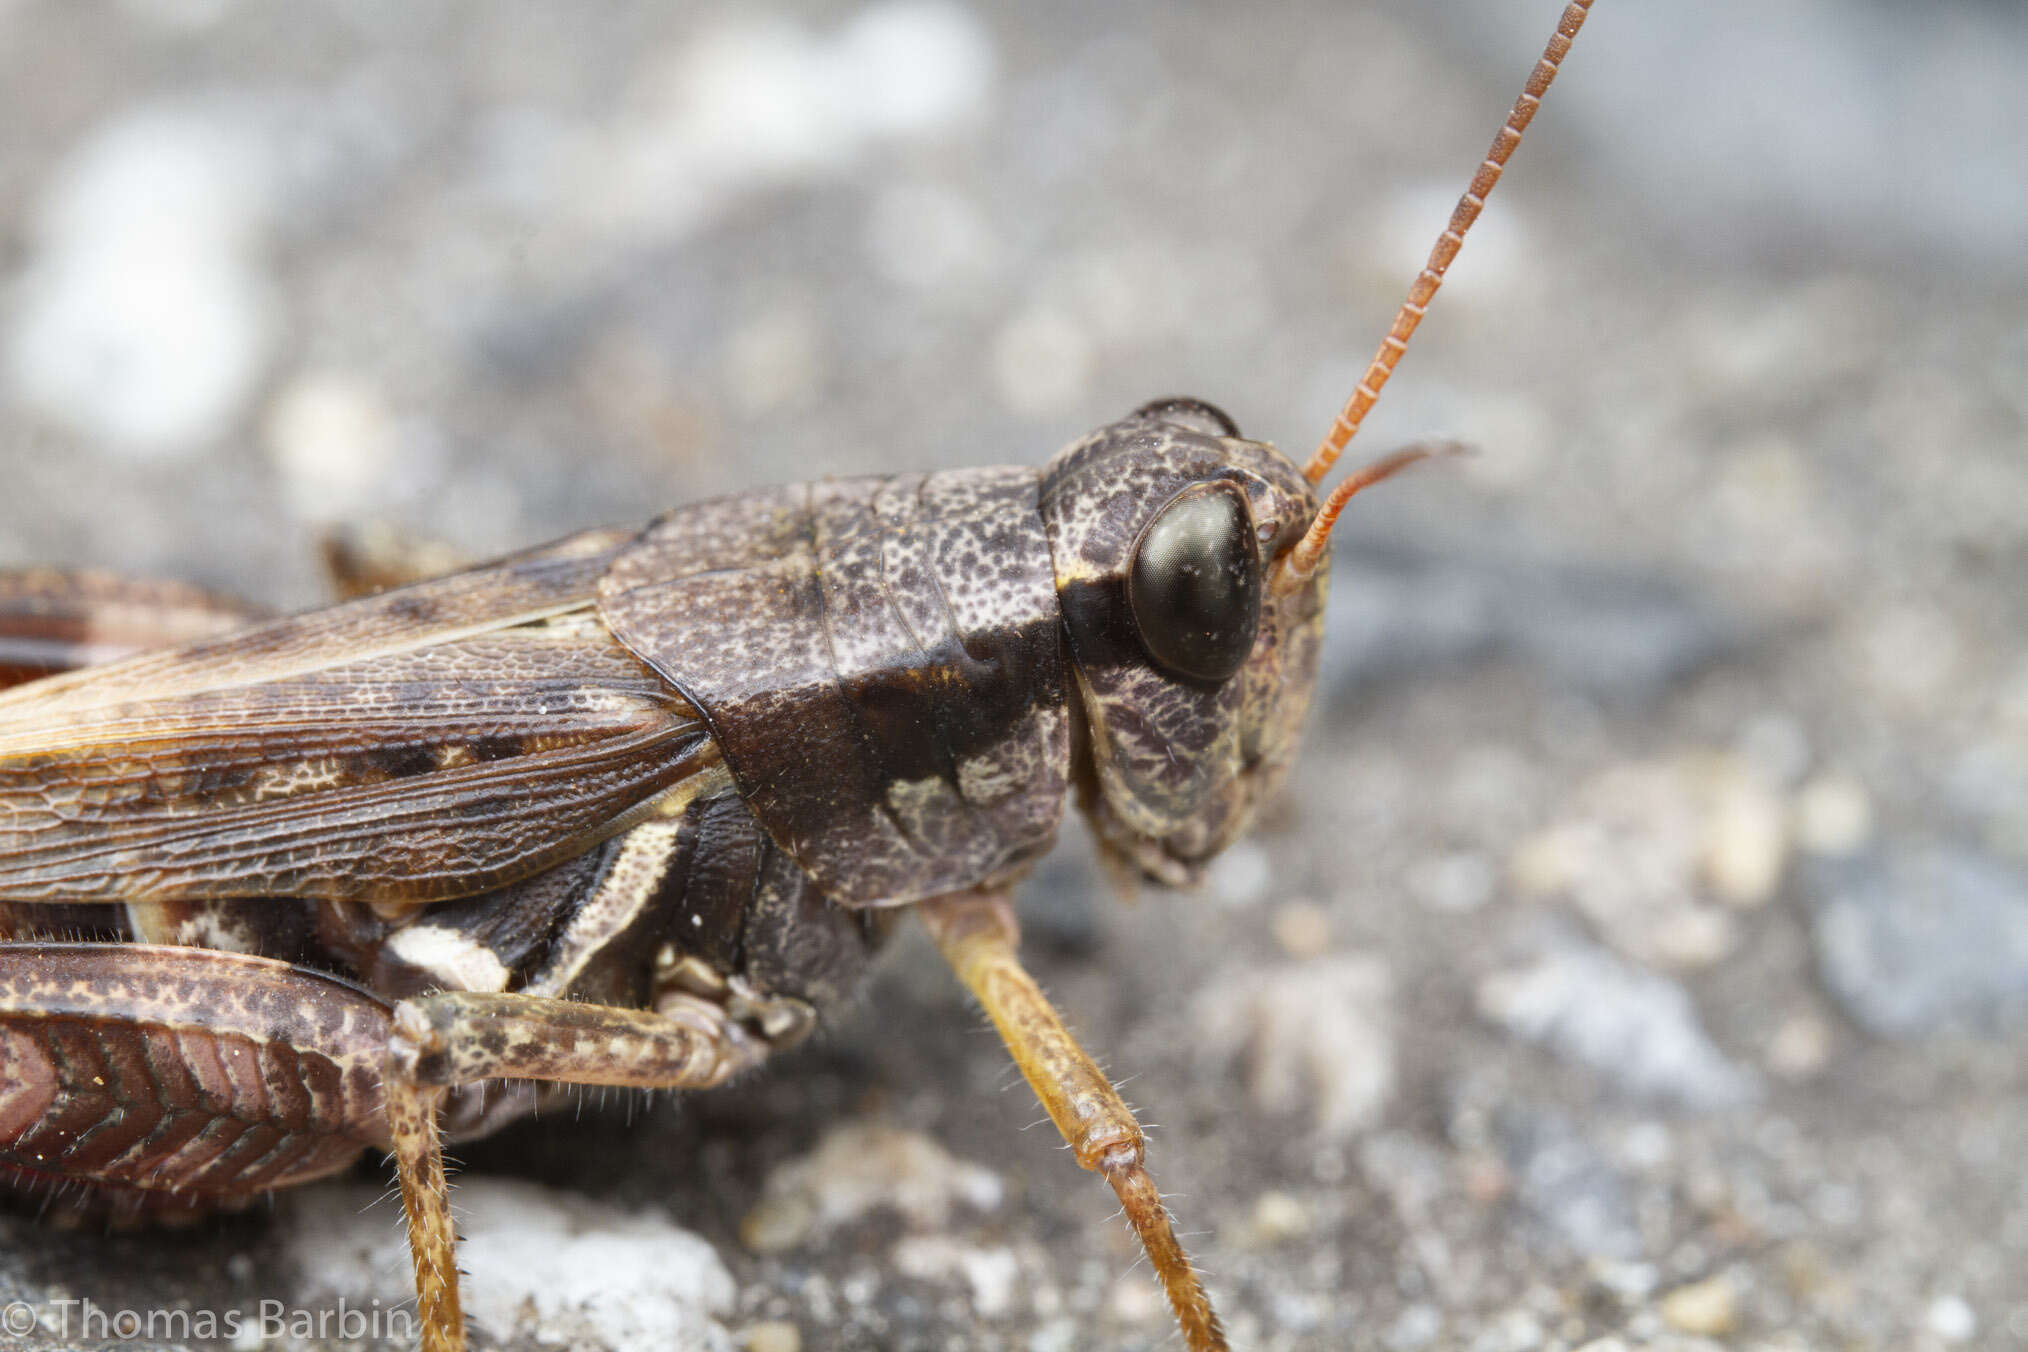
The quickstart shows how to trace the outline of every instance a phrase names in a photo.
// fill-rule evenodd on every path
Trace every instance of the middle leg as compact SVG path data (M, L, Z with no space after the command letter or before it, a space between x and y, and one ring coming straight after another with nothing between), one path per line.
M718 1006L689 994L666 995L653 1012L517 994L447 992L404 1002L396 1008L383 1078L387 1115L409 1228L424 1352L459 1352L465 1345L455 1262L455 1235L449 1212L437 1112L443 1097L456 1086L497 1078L650 1089L708 1088L765 1058L767 1047Z

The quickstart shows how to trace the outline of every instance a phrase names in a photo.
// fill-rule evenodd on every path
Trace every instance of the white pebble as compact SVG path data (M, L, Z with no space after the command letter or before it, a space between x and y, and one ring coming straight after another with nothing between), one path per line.
M1235 843L1214 859L1206 873L1206 886L1210 893L1222 903L1237 908L1254 905L1264 898L1272 885L1274 876L1273 861L1265 849L1249 840Z
M302 374L277 393L264 420L264 440L294 508L309 519L335 521L359 516L385 498L385 480L394 468L399 444L393 420L376 387L363 379L345 372L325 371Z
M1378 1124L1395 1090L1396 1060L1392 1012L1393 978L1385 960L1372 953L1349 954L1239 972L1202 992L1193 1006L1203 1052L1219 1064L1244 1054L1250 1098L1264 1113L1285 1114L1308 1108L1315 1130L1324 1141L1343 1141Z
M1926 1314L1926 1322L1929 1329L1938 1338L1951 1343L1962 1343L1970 1341L1976 1333L1978 1322L1975 1312L1963 1298L1954 1294L1945 1294L1931 1301Z
M700 1352L731 1352L732 1337L718 1321L735 1306L736 1283L708 1242L653 1213L633 1213L527 1182L468 1176L453 1186L452 1203L463 1242L459 1246L464 1305L473 1320L501 1339L578 1346L699 1348ZM295 1203L296 1226L288 1241L288 1260L355 1304L399 1304L408 1298L409 1260L397 1203L390 1206L377 1188L327 1189Z
M1497 890L1498 874L1492 862L1480 852L1459 850L1427 858L1412 868L1407 879L1408 886L1424 904L1437 911L1452 914L1464 914L1479 910L1492 900Z
M975 113L993 80L994 55L990 36L968 10L936 0L893 0L864 9L849 22L835 47L836 76L841 87L855 92L857 118L871 134L918 135L941 128Z
M1546 1045L1565 1059L1601 1071L1636 1096L1673 1100L1698 1109L1735 1104L1755 1094L1754 1077L1732 1063L1708 1036L1686 991L1675 982L1585 944L1570 941L1545 954L1532 965L1489 975L1477 987L1477 1005L1481 1015L1529 1041Z
M974 1313L981 1318L998 1319L1010 1312L1021 1277L1019 1263L1013 1251L1004 1247L982 1248L953 1242L945 1235L913 1235L896 1242L891 1254L896 1270L907 1276L931 1282L958 1277L970 1288Z
M953 4L896 0L861 11L834 37L822 37L786 20L742 14L706 30L661 61L619 100L622 111L614 126L569 148L568 177L578 188L566 197L581 222L603 237L669 239L693 230L751 191L846 171L875 146L942 135L973 117L990 99L995 61L990 36L977 20Z
M1675 1328L1694 1335L1718 1338L1729 1336L1738 1325L1739 1292L1728 1275L1721 1273L1701 1281L1676 1288L1663 1297L1658 1307L1664 1319Z
M1255 1237L1264 1244L1272 1245L1305 1235L1312 1224L1308 1207L1298 1198L1286 1192L1268 1191L1257 1198L1252 1216L1252 1226Z
M892 1208L919 1229L940 1229L958 1205L986 1211L999 1206L1005 1188L991 1170L953 1159L938 1143L919 1133L873 1123L849 1123L832 1129L809 1155L785 1162L768 1176L762 1200L741 1224L742 1241L757 1252L781 1252L880 1208Z
M801 1333L795 1324L781 1320L769 1320L750 1325L742 1335L743 1352L801 1352Z
M1788 819L1783 801L1754 774L1739 772L1727 775L1714 791L1714 800L1705 823L1703 868L1706 880L1719 899L1739 908L1761 907L1775 895L1784 871L1788 847Z
M144 457L182 453L227 434L253 392L265 363L273 325L268 287L256 257L264 194L259 160L251 144L209 116L152 110L111 125L71 155L40 205L35 253L22 277L6 355L6 375L16 397L50 419L120 452Z
M1415 1352L1432 1344L1442 1332L1443 1322L1441 1313L1430 1305L1418 1303L1404 1309L1385 1335L1386 1346L1393 1352Z
M1833 1033L1829 1023L1814 1014L1802 1013L1790 1017L1781 1024L1769 1042L1765 1054L1765 1063L1773 1073L1791 1081L1806 1080L1818 1073L1828 1063L1833 1047Z
M1873 808L1865 786L1853 776L1832 772L1811 779L1798 794L1794 806L1794 829L1799 845L1815 854L1846 855L1858 850L1872 834Z

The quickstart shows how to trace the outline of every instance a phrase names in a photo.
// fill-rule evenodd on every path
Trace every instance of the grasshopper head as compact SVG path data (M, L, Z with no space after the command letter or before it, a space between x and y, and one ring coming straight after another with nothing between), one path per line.
M1041 497L1085 737L1081 738L1083 804L1105 849L1150 878L1172 885L1194 882L1210 858L1238 836L1287 771L1314 688L1329 565L1323 560L1295 586L1271 586L1270 573L1298 542L1318 511L1318 498L1300 469L1271 445L1243 440L1224 413L1194 400L1173 399L1153 403L1061 451L1044 472Z

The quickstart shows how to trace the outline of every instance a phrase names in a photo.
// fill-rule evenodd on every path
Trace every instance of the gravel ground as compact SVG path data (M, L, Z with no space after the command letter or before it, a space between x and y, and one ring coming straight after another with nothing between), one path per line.
M1113 906L1072 838L1027 898L1036 970L1159 1129L1155 1157L1240 1346L1265 1349L1932 1349L2028 1345L2028 1030L2028 176L2028 15L1996 3L1603 4L1365 438L1369 451L1437 435L1484 451L1361 500L1341 544L1325 687L1293 791L1199 893ZM1554 18L1554 0L1416 5L621 5L0 1L0 556L186 577L289 606L318 599L314 532L332 522L385 521L481 555L714 492L823 473L1028 462L1152 396L1185 389L1224 405L1250 434L1301 446L1327 424ZM473 1307L506 1345L1033 1349L1175 1345L1101 1187L1071 1167L932 952L904 942L844 1025L751 1084L679 1101L592 1103L465 1150ZM76 1344L80 1309L389 1311L406 1285L382 1170L183 1235L74 1235L0 1218L0 1292L42 1314L21 1347ZM239 1336L243 1347L384 1345L331 1322Z

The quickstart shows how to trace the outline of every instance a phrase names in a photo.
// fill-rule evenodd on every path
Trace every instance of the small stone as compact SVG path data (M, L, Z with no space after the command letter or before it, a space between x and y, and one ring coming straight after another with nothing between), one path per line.
M399 448L393 420L374 385L346 372L320 371L303 374L284 387L270 405L264 423L265 442L294 509L310 519L332 521L355 516L386 495L383 481L394 467Z
M1083 1331L1075 1320L1068 1318L1058 1318L1045 1323L1034 1331L1029 1340L1027 1352L1074 1352L1084 1345Z
M1953 1024L1989 1029L2028 1010L2028 875L2011 862L1968 847L1935 844L1927 847L1871 851L1837 860L1820 859L1803 874L1812 905L1812 927L1818 970L1824 985L1846 1013L1869 1032L1888 1037L1913 1037Z
M894 1246L891 1257L896 1269L905 1275L929 1282L963 1279L970 1291L974 1315L995 1320L1009 1313L1021 1276L1019 1262L1012 1250L1003 1247L986 1249L952 1242L944 1235L916 1235L905 1237Z
M1463 1191L1476 1205L1487 1206L1502 1200L1513 1192L1514 1179L1504 1162L1492 1155L1473 1153L1464 1160L1459 1170Z
M581 1347L687 1346L705 1352L729 1352L735 1344L719 1319L733 1311L738 1288L712 1245L652 1212L632 1212L527 1182L467 1174L455 1190L465 1310L502 1341ZM362 1308L371 1300L397 1305L409 1297L409 1259L404 1231L392 1220L378 1188L366 1186L343 1198L296 1202L297 1223L286 1237L286 1262L315 1277L323 1291Z
M984 1211L999 1206L1004 1186L994 1172L956 1159L923 1134L878 1124L850 1123L829 1132L813 1152L778 1166L766 1180L761 1201L740 1224L742 1242L755 1252L779 1253L881 1208L891 1208L919 1229L941 1229L959 1204Z
M1935 1298L1928 1307L1925 1317L1927 1328L1938 1338L1949 1343L1967 1343L1976 1335L1978 1322L1974 1310L1963 1298L1954 1294L1947 1294Z
M830 58L836 69L834 88L851 91L850 112L872 132L892 136L927 134L975 116L992 85L996 61L990 29L966 8L937 0L890 0L860 8L841 30Z
M1808 769L1812 756L1808 735L1799 721L1787 713L1769 712L1752 719L1742 730L1736 742L1738 754L1761 780L1771 785L1793 786Z
M1632 1186L1576 1124L1560 1113L1512 1103L1495 1114L1494 1132L1500 1150L1516 1180L1516 1198L1521 1208L1543 1232L1573 1254L1588 1259L1632 1260L1643 1248Z
M1619 1157L1631 1167L1652 1173L1663 1169L1676 1157L1677 1147L1669 1127L1660 1121L1649 1120L1630 1125L1622 1135L1619 1144Z
M745 1352L801 1352L802 1341L800 1331L795 1324L782 1320L767 1320L751 1325L743 1332L741 1344Z
M1464 914L1478 911L1491 901L1497 889L1498 877L1496 867L1483 854L1472 851L1453 851L1426 859L1411 869L1407 879L1408 886L1424 904L1437 911L1450 914Z
M1911 606L1884 611L1871 619L1860 639L1862 669L1879 695L1907 707L1924 707L1946 689L1959 669L1964 643L1956 624L1940 610Z
M1647 1300L1659 1284L1660 1276L1655 1264L1637 1261L1606 1259L1593 1259L1588 1266L1588 1276L1599 1289L1622 1303L1632 1304Z
M1863 784L1853 776L1833 772L1809 780L1797 794L1793 808L1793 830L1799 847L1821 855L1849 855L1865 844L1873 829L1872 802Z
M1391 972L1384 959L1372 953L1352 953L1231 974L1202 993L1193 1006L1205 1054L1222 1067L1237 1056L1245 1062L1249 1097L1263 1113L1288 1114L1309 1108L1315 1130L1323 1139L1343 1141L1378 1123L1394 1090L1395 1068Z
M1330 916L1323 908L1308 902L1295 902L1277 908L1270 923L1271 932L1279 946L1293 958L1317 958L1329 951L1331 944Z
M1442 1332L1443 1320L1440 1312L1429 1304L1418 1303L1404 1308L1384 1337L1390 1352L1416 1352L1433 1344Z
M776 1199L764 1198L749 1210L739 1224L739 1236L746 1248L757 1254L775 1254L793 1250L813 1235L816 1224L816 1208L807 1197L796 1195Z
M1784 1246L1778 1254L1781 1275L1789 1293L1822 1316L1835 1317L1851 1310L1857 1295L1850 1280L1835 1269L1825 1253L1807 1241L1794 1241Z
M1791 1082L1807 1080L1820 1072L1828 1061L1832 1050L1833 1033L1828 1021L1812 1013L1800 1013L1790 1017L1783 1022L1769 1042L1764 1059L1769 1071Z
M1163 1319L1167 1313L1159 1286L1144 1272L1135 1271L1122 1274L1113 1281L1105 1302L1106 1313L1112 1320L1131 1325L1147 1325Z
M1686 1333L1708 1337L1726 1337L1736 1330L1738 1319L1738 1291L1728 1275L1720 1273L1702 1281L1676 1288L1662 1298L1658 1307L1664 1319L1672 1326Z
M1784 802L1756 777L1741 773L1727 775L1715 791L1715 799L1705 825L1703 872L1716 897L1739 908L1761 907L1774 896L1782 878L1788 849L1788 824Z
M1510 858L1510 877L1526 895L1566 898L1619 953L1643 963L1695 969L1715 964L1736 946L1738 926L1733 916L1704 893L1714 840L1713 785L1736 777L1723 757L1683 756L1616 766L1593 778L1578 791L1562 819L1521 844ZM1735 832L1722 857L1743 890L1772 886L1753 872L1766 872L1765 839Z
M1506 1312L1481 1331L1469 1344L1470 1352L1532 1352L1544 1342L1545 1332L1539 1319L1530 1310L1518 1309Z
M1255 1235L1263 1245L1277 1244L1303 1235L1310 1229L1311 1219L1308 1208L1297 1198L1285 1192L1271 1191L1261 1195L1257 1200L1252 1215L1252 1227Z
M1727 1106L1752 1097L1753 1077L1731 1062L1710 1039L1683 987L1659 974L1629 965L1602 949L1566 939L1530 966L1496 973L1481 981L1476 998L1481 1015L1522 1037L1548 1046L1560 1056L1604 1073L1636 1097L1669 1099L1697 1109Z
M259 382L276 328L269 280L260 256L268 189L257 141L223 117L190 109L149 107L108 124L69 155L39 206L35 248L11 288L11 328L5 335L4 372L15 397L110 450L138 458L182 454L227 434Z
M1214 859L1206 874L1205 885L1210 894L1223 904L1237 908L1254 905L1266 896L1273 882L1273 863L1266 850L1251 841L1241 841L1233 844Z

